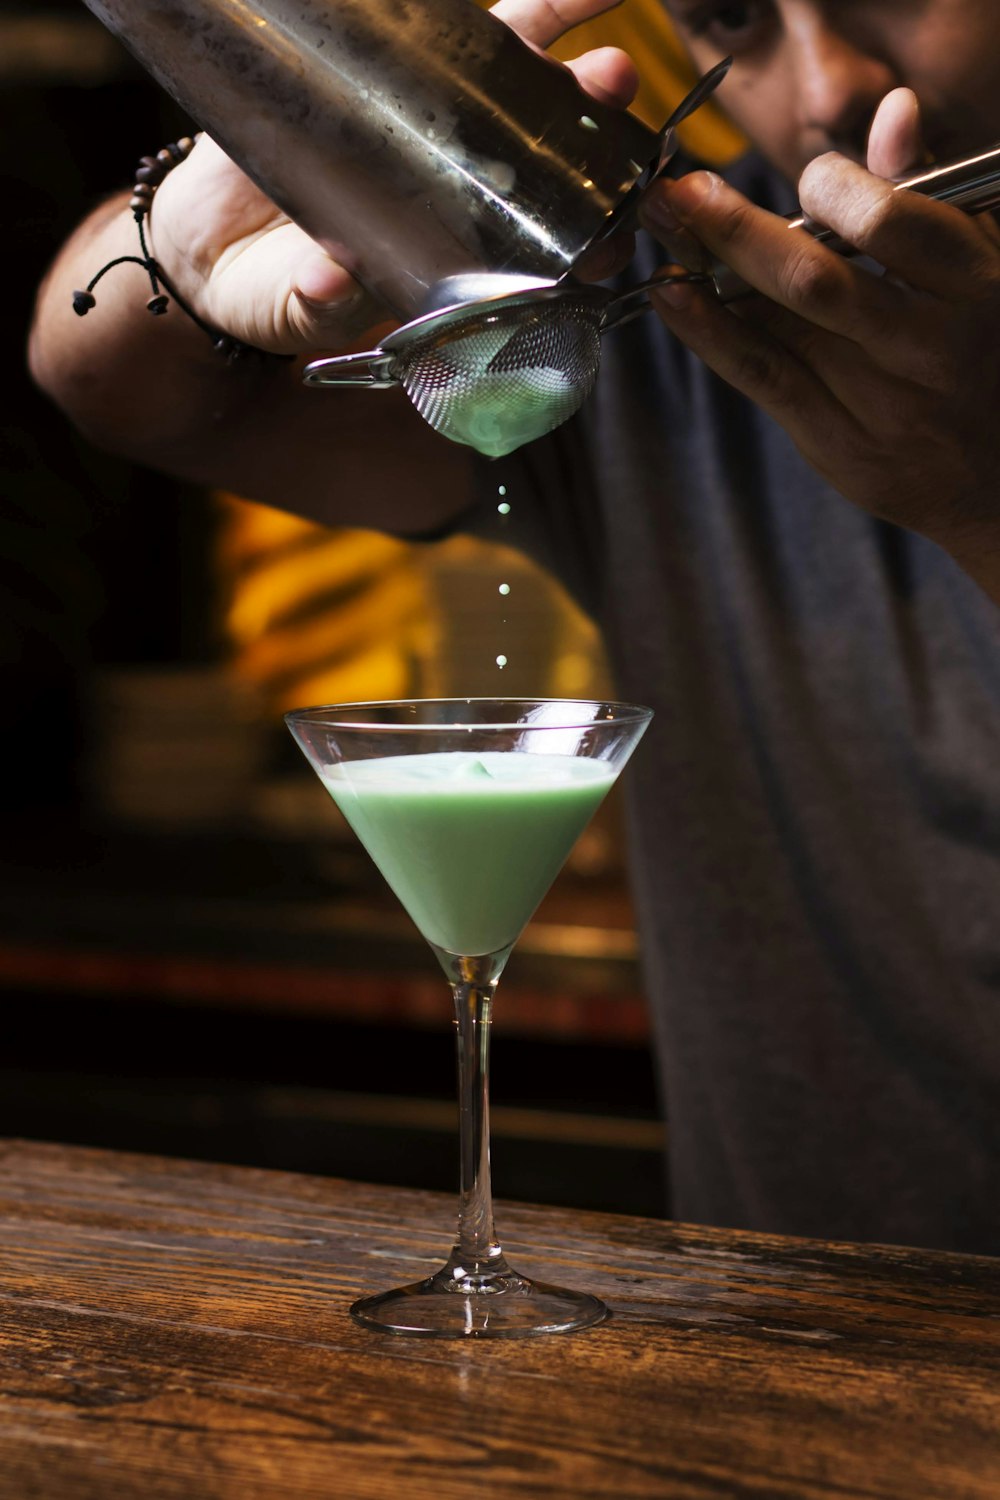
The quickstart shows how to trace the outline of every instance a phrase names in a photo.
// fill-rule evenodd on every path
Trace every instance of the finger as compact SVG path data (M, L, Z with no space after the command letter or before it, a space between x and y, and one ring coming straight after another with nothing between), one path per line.
M590 51L566 64L584 90L602 102L626 108L634 98L639 86L639 75L634 63L623 50L613 47L601 47Z
M982 282L984 290L993 295L1000 277L1000 263L987 235L965 213L917 193L899 189L845 158L831 152L811 162L798 184L803 211L911 286L949 300L968 300Z
M526 40L542 48L548 47L575 26L620 4L622 0L499 0L491 9L492 14L516 31Z
M670 190L664 182L656 182L644 195L640 204L639 217L644 228L653 234L666 251L669 262L693 271L709 271L712 267L712 256L703 243L688 229L683 227L671 208L669 195Z
M858 390L877 370L894 377L912 392L919 386L946 399L968 384L968 369L982 359L989 361L991 332L996 325L996 308L974 307L971 312L943 300L902 289L909 305L904 316L887 327L885 335L862 345L844 336L842 329L826 329L762 296L733 301L728 310L736 317L771 336L811 370L848 409L863 412Z
M623 271L633 258L635 246L634 234L621 232L612 235L607 239L596 242L587 249L573 268L573 277L586 282L599 282L610 278Z
M902 324L907 292L855 267L801 230L791 230L785 220L753 204L711 172L697 171L677 180L665 179L648 191L642 206L642 219L659 237L672 233L678 223L701 241L713 258L732 268L750 287L825 329L864 343L893 336Z
M746 298L732 306L731 311L758 335L765 334L802 365L807 367L848 410L857 405L859 378L859 352L855 343L822 329L765 298Z
M773 336L730 314L712 295L690 284L677 283L662 290L650 292L650 301L669 330L677 336L718 375L777 420L805 450L811 446L810 435L821 431L827 438L835 425L851 419L809 366L798 359Z
M882 99L873 118L867 145L867 170L874 175L891 180L896 180L923 165L928 160L923 140L920 107L915 93L908 88L901 87L893 90Z

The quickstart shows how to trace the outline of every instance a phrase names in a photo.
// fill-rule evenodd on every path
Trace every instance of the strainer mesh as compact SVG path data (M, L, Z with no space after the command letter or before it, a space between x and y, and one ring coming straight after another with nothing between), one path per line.
M567 295L542 304L522 305L492 313L476 312L447 331L416 340L398 353L394 372L418 411L431 426L453 441L466 444L489 456L500 456L559 426L580 407L594 385L600 361L601 306Z

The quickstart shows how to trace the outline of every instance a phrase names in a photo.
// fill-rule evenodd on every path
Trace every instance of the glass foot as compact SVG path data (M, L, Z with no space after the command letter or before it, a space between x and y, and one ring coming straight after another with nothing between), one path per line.
M351 1308L352 1317L363 1326L385 1332L443 1338L478 1337L514 1338L582 1329L593 1326L609 1316L607 1306L596 1297L524 1278L512 1271L481 1277L456 1279L449 1266L426 1280L359 1300Z

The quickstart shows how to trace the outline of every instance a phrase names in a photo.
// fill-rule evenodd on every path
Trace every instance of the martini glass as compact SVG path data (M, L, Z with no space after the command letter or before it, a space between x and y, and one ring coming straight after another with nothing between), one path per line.
M489 1160L489 1035L494 990L513 945L584 827L607 793L650 720L650 710L630 705L577 700L443 699L337 705L296 710L285 720L309 762L434 952L453 990L457 1034L460 1135L460 1201L457 1240L444 1268L423 1281L364 1298L350 1309L357 1322L382 1331L440 1337L515 1337L587 1327L602 1320L607 1310L597 1297L529 1280L509 1267L494 1229Z

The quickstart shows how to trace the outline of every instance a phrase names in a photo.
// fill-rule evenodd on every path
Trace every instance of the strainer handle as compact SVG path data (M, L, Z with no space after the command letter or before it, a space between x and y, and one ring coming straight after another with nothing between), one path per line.
M361 386L377 389L386 389L396 386L399 382L392 373L393 355L380 348L373 350L323 358L312 361L303 369L303 383L317 386Z

